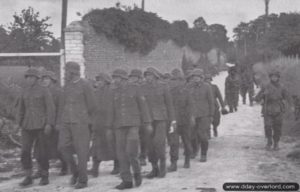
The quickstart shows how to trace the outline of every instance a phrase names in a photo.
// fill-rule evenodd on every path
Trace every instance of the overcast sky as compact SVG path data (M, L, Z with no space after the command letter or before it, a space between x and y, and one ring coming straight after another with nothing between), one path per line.
M204 17L208 24L219 23L225 25L228 31L228 35L232 37L232 31L235 26L242 21L246 22L251 20L264 13L264 0L145 0L145 7L146 11L154 12L164 19L168 20L171 22L175 20L187 20L190 26L192 26L193 21L200 16ZM56 37L60 37L61 7L61 0L0 0L0 24L5 25L12 21L12 16L15 12L19 12L24 8L31 6L41 13L42 16L51 16L50 22L54 25L51 29L54 33ZM68 23L69 23L75 20L80 20L80 17L76 15L76 11L83 14L87 13L90 9L111 7L115 5L118 1L125 5L133 5L134 3L140 6L141 4L141 0L69 0L68 11ZM271 0L270 5L270 13L291 12L300 12L300 0Z

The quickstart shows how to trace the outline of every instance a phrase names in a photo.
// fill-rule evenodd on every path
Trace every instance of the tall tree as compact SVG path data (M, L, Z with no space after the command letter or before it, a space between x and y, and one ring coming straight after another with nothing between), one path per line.
M43 51L45 46L51 42L53 38L53 33L47 29L52 25L48 23L50 17L40 18L40 13L35 11L32 7L30 7L22 10L20 14L15 13L13 16L14 20L8 27L8 31L12 37L15 41L16 39L14 47L18 46L18 51L27 52Z
M208 30L208 26L204 18L203 17L199 17L192 23L194 24L194 28L195 28L199 29L203 31L207 31Z
M212 41L213 47L217 49L217 56L218 64L222 63L221 62L221 54L222 50L224 52L227 46L228 41L227 32L227 31L224 25L218 24L213 24L209 26L208 27L208 31L210 35Z

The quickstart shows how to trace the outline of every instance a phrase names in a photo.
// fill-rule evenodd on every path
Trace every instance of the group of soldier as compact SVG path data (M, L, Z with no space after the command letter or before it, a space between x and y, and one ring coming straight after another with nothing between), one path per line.
M21 162L26 175L20 186L24 187L32 184L34 178L40 178L40 185L47 185L49 181L49 160L55 158L60 160L62 164L60 175L66 175L69 170L71 174L70 184L76 189L87 187L88 179L88 173L97 178L100 163L104 161L114 161L114 167L111 174L120 174L122 181L116 188L124 189L140 186L142 182L141 167L145 165L147 156L153 170L145 176L150 179L156 177L161 178L165 177L167 172L176 171L179 153L180 137L184 146L184 168L190 168L190 159L196 158L201 148L200 161L206 163L209 143L211 125L213 125L214 137L218 136L217 128L220 123L220 111L226 113L225 105L219 89L216 85L211 84L212 76L204 73L201 69L188 70L184 75L178 68L172 71L171 77L165 78L157 69L150 67L143 71L134 69L128 74L125 70L119 69L114 70L111 76L105 73L98 74L92 83L80 77L80 65L75 62L67 62L65 69L65 86L61 88L54 73L50 71L40 71L34 68L28 69L25 74L27 85L18 100L17 122L22 129L22 143ZM33 148L39 171L33 174L33 169L31 152ZM167 169L166 154L166 148L167 140L170 147L170 165ZM87 162L92 156L93 164L91 169L87 171Z
M25 78L28 85L19 99L18 104L17 122L22 129L22 147L21 162L26 175L24 180L19 184L23 187L31 185L34 178L41 178L40 185L48 185L49 160L55 158L60 160L62 164L60 175L66 175L69 169L71 176L70 184L76 189L88 187L88 174L98 178L100 163L104 161L114 161L114 167L111 174L120 174L122 182L115 187L120 190L142 185L141 166L146 165L146 157L151 164L153 170L145 176L150 179L155 177L162 178L169 172L176 171L179 155L180 137L184 147L184 168L191 168L190 160L197 157L200 150L200 162L206 162L211 134L211 127L213 127L213 134L217 138L221 114L227 114L224 101L217 85L212 84L212 76L204 73L202 69L195 69L188 71L184 74L178 69L173 70L170 77L166 78L155 68L149 67L143 72L135 68L128 74L126 70L118 69L114 70L111 76L105 73L99 73L92 83L80 78L80 65L75 62L67 62L65 69L65 86L61 88L57 82L57 78L53 72L47 71L41 72L31 67L25 74ZM274 143L274 149L278 150L278 144L281 132L283 108L282 101L287 98L286 90L279 84L279 74L270 74L271 83L260 91L255 100L264 100L264 113L266 136L268 138L267 149ZM239 81L235 69L229 69L229 74L225 83L225 95L227 103L231 112L237 111ZM32 147L38 164L38 173L32 174L32 159L31 155ZM168 140L171 165L167 169L166 154L166 146ZM87 171L87 162L92 156L93 164L91 169Z

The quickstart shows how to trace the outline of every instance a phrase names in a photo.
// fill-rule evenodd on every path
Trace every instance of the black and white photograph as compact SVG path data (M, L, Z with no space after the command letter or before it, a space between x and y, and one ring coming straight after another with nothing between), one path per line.
M299 191L300 173L300 0L0 0L0 192L116 192L120 191L145 192L172 192Z

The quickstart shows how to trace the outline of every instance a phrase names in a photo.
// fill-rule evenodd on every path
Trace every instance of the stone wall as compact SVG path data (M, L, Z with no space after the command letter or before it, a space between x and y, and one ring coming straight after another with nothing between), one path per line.
M87 23L78 22L72 22L66 29L66 61L76 61L80 63L83 77L93 78L100 72L105 72L109 73L118 67L129 71L134 68L143 70L150 66L155 67L163 73L169 72L175 68L181 68L181 64L183 56L184 55L190 60L196 63L200 57L202 53L193 51L188 47L179 47L172 41L160 41L154 50L152 50L148 55L143 55L126 51L125 47L117 42L108 39L103 35L97 34ZM213 55L214 51L209 54L209 59L216 60Z

